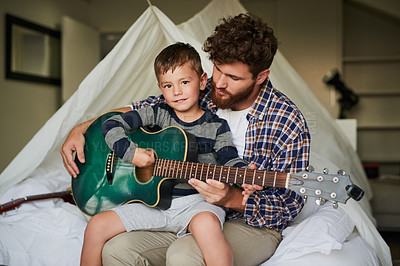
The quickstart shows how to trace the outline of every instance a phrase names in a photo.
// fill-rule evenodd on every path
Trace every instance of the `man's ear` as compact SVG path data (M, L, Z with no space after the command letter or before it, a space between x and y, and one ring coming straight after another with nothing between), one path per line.
M270 73L270 70L268 69L261 71L257 76L256 80L256 84L259 85L263 83L268 77Z
M205 72L201 75L200 80L200 90L204 90L206 86L208 78L207 73Z

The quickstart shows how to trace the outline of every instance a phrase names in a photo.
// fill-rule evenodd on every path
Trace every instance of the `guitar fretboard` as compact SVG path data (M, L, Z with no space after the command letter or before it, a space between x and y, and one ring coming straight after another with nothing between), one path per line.
M207 179L213 179L224 183L245 184L254 184L262 186L275 187L283 187L288 188L290 175L286 173L273 172L271 171L255 170L244 168L226 166L179 161L163 159L156 159L153 175L163 177L171 177L181 179L186 179L195 178L204 181Z

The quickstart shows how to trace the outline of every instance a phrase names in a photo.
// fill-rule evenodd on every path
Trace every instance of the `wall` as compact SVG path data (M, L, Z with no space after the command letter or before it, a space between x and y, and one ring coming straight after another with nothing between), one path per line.
M343 68L343 77L346 83L359 97L358 104L348 113L348 117L357 119L358 127L358 153L363 163L379 164L379 175L400 175L400 120L399 116L400 110L400 87L399 83L400 63L400 16L396 17L382 10L361 5L357 1L344 3L344 32L343 53L344 57ZM400 9L400 2L397 2L397 9L393 8L393 12Z
M64 1L50 0L37 0L33 1L25 0L16 0L10 1L0 0L0 50L2 54L0 66L0 119L1 123L0 144L2 152L0 155L0 170L1 172L40 128L54 113L59 108L60 102L60 87L53 85L5 79L5 64L3 60L5 59L5 14L7 13L36 23L54 29L59 29L62 14L69 14L74 17L84 20L88 11L88 4L79 0Z
M274 28L277 36L281 43L280 50L299 73L332 115L336 117L337 112L336 101L336 96L333 89L326 87L322 81L323 75L333 68L340 67L341 47L341 0L306 0L302 1L290 0L241 0L243 6L249 11L261 17ZM61 94L58 86L10 80L6 80L4 76L4 63L0 63L0 119L2 127L0 133L0 145L2 149L0 156L0 171L2 171L31 138L59 107ZM118 32L125 31L140 15L148 7L147 0L67 0L16 0L10 1L0 0L0 14L2 18L8 13L54 29L60 29L61 17L66 15L95 27L101 32ZM205 0L193 0L187 1L171 0L167 1L159 0L152 0L152 4L158 7L176 23L181 23L188 19L203 8L209 1ZM5 51L4 44L4 18L0 20L0 50Z

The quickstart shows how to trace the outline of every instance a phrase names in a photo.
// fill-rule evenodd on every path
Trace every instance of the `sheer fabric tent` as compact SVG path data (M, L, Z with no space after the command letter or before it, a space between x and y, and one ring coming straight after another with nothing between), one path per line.
M201 11L183 24L176 26L156 6L150 6L130 28L114 48L93 70L83 81L74 95L59 109L15 158L0 176L0 202L31 195L66 190L70 185L70 178L63 166L59 150L66 137L73 126L114 108L127 105L132 101L144 99L149 95L159 95L152 67L155 56L166 46L177 41L191 43L201 54L205 71L212 76L212 66L201 48L203 42L212 32L219 18L229 15L234 15L245 11L238 1L224 0L214 0ZM366 195L359 203L351 199L345 204L340 204L338 209L333 209L331 205L316 206L312 198L294 224L284 231L284 240L273 257L263 265L290 264L306 265L324 258L329 258L329 265L338 265L342 259L352 257L356 264L350 265L378 265L378 259L381 265L391 265L390 250L375 228L369 203L372 193L358 157L327 111L279 51L272 66L270 78L275 87L291 98L307 118L307 114L312 114L317 120L315 132L312 136L311 147L311 164L319 171L326 167L333 171L344 169L352 176L352 181L366 191ZM0 218L0 265L78 265L84 230L88 218L73 205L57 200L45 200L22 205L18 212L11 211L5 216Z

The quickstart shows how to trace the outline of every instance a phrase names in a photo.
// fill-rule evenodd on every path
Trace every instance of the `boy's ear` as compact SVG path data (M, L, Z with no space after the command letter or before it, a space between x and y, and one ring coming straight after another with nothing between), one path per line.
M256 85L257 83L258 85L263 83L268 77L270 73L270 71L271 70L267 69L262 71L257 75L256 81Z
M201 75L200 80L200 90L204 90L206 86L208 78L207 73L205 72Z

